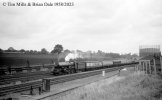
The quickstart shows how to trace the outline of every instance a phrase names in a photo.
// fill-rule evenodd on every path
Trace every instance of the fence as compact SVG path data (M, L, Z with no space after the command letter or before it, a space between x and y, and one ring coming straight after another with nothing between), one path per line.
M139 71L143 71L147 74L162 74L162 57L159 58L161 59L156 59L156 58L149 60L139 60L139 64L135 66L135 70L137 71L141 70Z

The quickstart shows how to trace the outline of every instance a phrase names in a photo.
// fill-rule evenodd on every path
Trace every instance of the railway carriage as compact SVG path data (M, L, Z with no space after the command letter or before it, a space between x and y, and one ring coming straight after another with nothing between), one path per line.
M93 70L100 69L103 65L103 63L99 61L88 61L87 60L86 65L87 70Z
M113 65L116 65L121 64L121 61L113 61Z

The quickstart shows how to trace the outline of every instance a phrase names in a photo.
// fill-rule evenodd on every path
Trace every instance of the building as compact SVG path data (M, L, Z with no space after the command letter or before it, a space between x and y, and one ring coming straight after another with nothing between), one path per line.
M139 47L139 56L142 57L151 56L149 55L156 56L161 56L160 45L149 45L145 46L147 45L143 45Z

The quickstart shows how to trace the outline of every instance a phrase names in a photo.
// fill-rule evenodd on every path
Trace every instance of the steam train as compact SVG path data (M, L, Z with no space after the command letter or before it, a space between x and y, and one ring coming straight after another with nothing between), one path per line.
M78 62L74 61L66 62L60 62L56 65L52 71L53 75L61 75L70 74L74 73L87 71L96 70L107 68L118 67L126 65L138 64L138 62L134 61L124 61L117 60L113 61L104 61L106 62L102 61L82 61Z

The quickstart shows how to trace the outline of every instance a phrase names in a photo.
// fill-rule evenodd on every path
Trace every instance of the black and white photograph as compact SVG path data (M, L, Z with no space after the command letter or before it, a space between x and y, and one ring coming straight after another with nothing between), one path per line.
M0 100L162 100L162 57L161 53L162 47L162 0L0 0Z

